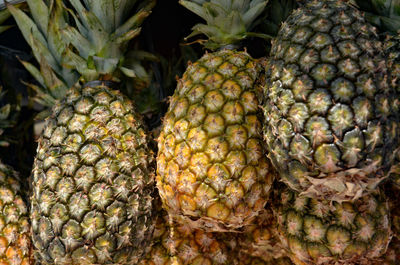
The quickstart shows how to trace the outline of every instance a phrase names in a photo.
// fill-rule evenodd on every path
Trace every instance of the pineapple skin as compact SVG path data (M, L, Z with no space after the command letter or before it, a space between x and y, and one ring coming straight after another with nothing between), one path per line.
M392 36L388 35L384 41L383 39L384 49L387 60L387 67L389 71L389 81L390 85L400 93L400 36ZM400 148L398 148L396 152L393 153L394 157L394 163L390 171L390 180L395 187L400 191Z
M389 210L388 204L380 189L353 202L334 202L326 200L319 200L302 196L284 187L276 198L278 204L275 212L278 222L278 232L282 242L294 264L303 265L313 264L318 265L366 265L379 261L381 256L385 254L392 236Z
M276 220L270 207L269 202L262 213L257 217L255 222L245 228L244 232L237 235L237 239L238 245L237 249L244 254L242 255L262 259L266 263L274 264L273 261L278 262L278 260L284 260L287 254L279 239Z
M176 219L172 219L165 210L161 209L158 216L156 226L153 237L153 243L145 258L139 265L228 265L235 264L237 259L236 254L232 255L226 240L235 240L231 233L217 233L205 232L199 229L193 229L189 226L184 224L180 224ZM235 241L233 245L237 246Z
M153 154L149 147L145 129L139 115L135 112L132 102L118 91L110 88L106 82L98 83L88 83L82 88L71 88L65 100L61 103L54 106L52 115L47 120L45 128L40 138L33 171L33 192L31 198L32 205L30 215L32 221L33 241L37 258L43 264L135 264L141 260L150 241L154 228L153 208L152 204L154 187Z
M0 161L0 233L0 265L30 265L34 264L33 253L33 248L31 240L31 229L28 209L22 197L22 193L18 173L11 168Z
M308 1L305 6L294 11L283 25L272 45L271 61L267 68L267 80L264 92L265 97L264 112L265 120L264 135L272 162L277 169L281 179L292 189L311 196L338 201L349 201L354 200L375 189L381 181L388 177L390 169L394 162L394 153L399 148L400 130L399 110L400 102L399 93L388 84L386 67L381 43L376 36L375 29L366 22L361 12L343 1L324 0L322 1Z
M400 259L400 240L397 238L393 238L390 243L387 251L384 256L380 260L373 264L376 265L398 265L398 263Z
M168 111L163 121L163 126L158 140L157 173L157 184L164 207L171 216L180 216L180 220L193 227L210 232L233 232L250 223L267 202L268 193L275 174L265 154L266 151L262 139L262 114L259 108L262 95L257 79L262 69L260 62L253 59L245 52L224 49L213 53L207 53L195 63L190 63L171 99Z
M180 224L176 220L174 221L169 218L167 212L162 210L156 225L153 237L153 244L145 258L139 265L293 265L290 259L282 255L278 254L279 245L274 245L276 250L263 248L267 241L273 241L266 238L266 232L261 234L254 230L258 229L263 231L267 230L265 222L263 227L256 228L252 226L250 230L243 233L231 233L205 232L200 229L193 229L189 226ZM251 243L251 248L242 249L246 245L241 242ZM249 242L250 238L258 241L253 242ZM274 258L271 253L275 252Z

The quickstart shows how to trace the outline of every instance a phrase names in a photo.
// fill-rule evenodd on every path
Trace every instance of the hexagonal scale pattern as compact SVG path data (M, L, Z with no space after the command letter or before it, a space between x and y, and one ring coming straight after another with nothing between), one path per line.
M196 62L189 65L171 99L169 109L164 119L161 133L158 140L157 173L157 185L165 207L171 215L185 216L184 222L190 223L195 227L211 231L233 231L251 222L265 204L274 174L266 157L261 132L261 112L259 107L261 92L257 79L261 69L259 62L253 59L245 52L223 50L213 53L208 53Z
M72 88L65 100L53 109L53 114L47 121L46 126L40 140L33 170L33 187L31 216L33 229L33 238L36 254L43 264L131 264L141 259L151 237L154 226L152 215L152 195L154 183L153 162L153 153L147 145L148 141L144 127L140 117L135 111L131 101L118 92L103 85L87 86L81 89Z
M343 1L323 0L325 1L310 1L303 7L294 11L280 29L277 39L273 41L270 63L267 67L267 80L264 92L266 99L264 106L265 125L264 136L270 156L283 181L293 189L307 194L340 201L358 198L366 191L372 190L386 177L394 161L394 151L399 148L400 130L399 108L400 94L387 83L387 70L383 58L382 47L373 28L365 20L360 12Z

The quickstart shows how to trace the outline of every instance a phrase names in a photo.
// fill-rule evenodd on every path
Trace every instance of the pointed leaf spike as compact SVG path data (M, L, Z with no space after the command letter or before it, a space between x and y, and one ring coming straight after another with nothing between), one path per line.
M208 40L203 43L207 49L216 49L240 42L247 37L251 28L255 26L256 19L263 11L267 4L268 0L206 0L202 1L190 0L180 0L179 3L202 18L208 23L204 24L197 24L192 28L193 32L187 37L185 39L201 34L207 35ZM255 37L260 35L251 34Z

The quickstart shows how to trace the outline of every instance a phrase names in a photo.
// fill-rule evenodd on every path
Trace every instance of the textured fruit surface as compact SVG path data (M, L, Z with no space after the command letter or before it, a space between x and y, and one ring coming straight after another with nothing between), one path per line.
M392 36L387 36L383 43L384 43L384 50L388 59L387 59L389 74L390 72L389 79L390 85L400 93L400 38ZM393 154L395 155L394 162L390 172L390 179L393 183L397 189L400 189L400 148Z
M150 241L154 227L154 221L152 217L152 195L154 183L154 176L152 169L153 152L147 147L148 140L141 120L134 110L132 102L118 92L103 84L84 87L80 89L72 88L64 101L54 107L52 116L48 120L40 140L34 164L32 204L31 215L34 245L36 249L36 255L43 264L131 264L139 261Z
M192 226L210 231L233 231L251 222L266 203L269 189L274 178L271 167L266 157L262 138L261 113L259 109L261 90L257 85L256 79L261 69L260 65L245 52L222 50L214 53L208 53L196 62L189 65L172 97L169 109L164 119L161 133L158 139L157 174L157 184L164 206L171 215L181 215L184 221Z
M389 202L390 214L393 236L400 240L400 210L399 189L398 185L391 181L387 181L384 186L385 194L387 197Z
M360 12L343 1L323 0L325 1L310 1L303 7L294 11L284 24L272 46L272 59L268 67L268 79L264 93L267 99L264 105L265 125L264 134L272 162L279 172L281 178L290 188L309 195L338 201L355 199L372 190L387 176L394 159L393 155L399 144L399 117L400 95L387 83L385 61L383 60L382 47L372 27L365 20Z
M230 233L208 233L198 229L192 230L188 225L181 225L175 222L171 226L167 213L164 211L158 219L153 237L153 243L145 258L140 264L143 265L187 265L191 264L202 265L219 265L223 264L236 265L277 265L292 264L288 258L284 258L279 250L266 249L267 242L271 245L270 240L264 231L263 235L257 232L253 226L251 229L252 234ZM248 246L244 249L245 244L240 241L244 240L248 243L251 236L256 242L251 243L251 247ZM266 225L258 230L267 230ZM273 254L278 258L273 258Z
M395 238L393 238L390 243L387 251L384 256L380 260L373 264L376 265L398 265L400 260L400 243L399 239Z
M387 36L385 40L383 42L384 46L384 50L387 56L388 68L390 75L390 83L399 93L400 91L400 37L398 36Z
M370 264L385 253L390 240L391 234L388 205L379 190L374 194L364 196L353 203L347 202L338 203L325 200L321 201L301 196L287 189L281 191L277 213L280 237L283 244L289 252L292 260L295 264L333 264L337 265L342 264L351 265Z
M144 258L140 263L140 265L163 265L172 264L170 247L169 246L170 242L169 237L170 228L169 230L169 221L168 214L162 209L161 204L156 207L157 214L155 227L152 239L152 245L148 246L147 254Z
M220 233L208 233L198 229L192 230L189 226L180 224L169 218L167 213L162 210L158 218L153 238L154 243L141 265L165 265L169 264L180 265L226 265L235 264L236 260L236 253L231 253L229 246L225 240L234 240L230 233Z
M398 151L394 153L395 157L394 158L394 163L390 171L390 180L393 185L399 190L400 190L400 148Z
M269 208L269 203L266 208L256 219L254 223L246 227L243 233L238 234L237 238L238 244L238 251L245 253L249 256L257 257L267 262L272 262L287 255L283 247L277 234L277 224L272 212Z
M33 253L31 239L31 235L28 209L21 196L21 189L19 177L13 169L5 165L0 160L0 264L5 265L29 265L34 264L33 257Z
M238 260L238 261L237 265L293 265L293 264L290 259L286 257L284 258L275 259L267 261L264 260L260 258L251 256L245 254L241 254Z

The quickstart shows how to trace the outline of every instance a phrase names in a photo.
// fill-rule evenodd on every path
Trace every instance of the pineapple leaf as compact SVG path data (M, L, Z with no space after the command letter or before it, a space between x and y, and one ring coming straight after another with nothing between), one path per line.
M80 33L76 28L69 26L62 30L62 32L63 36L67 43L71 43L73 46L77 48L82 58L87 58L92 55L92 46L90 42L83 36Z
M4 120L7 119L7 118L10 114L11 109L11 105L10 104L6 104L6 105L0 108L0 120Z
M4 9L6 10L1 10L0 13L0 24L3 24L11 15L8 9Z
M211 19L208 15L205 8L204 8L199 4L194 3L191 1L180 0L179 3L192 12L196 14L207 21Z
M184 39L187 39L197 35L202 34L207 36L208 40L203 41L199 40L206 48L215 49L242 41L244 39L249 36L248 32L250 28L254 27L256 19L264 10L269 0L218 0L200 1L180 0L179 3L205 20L207 24L199 23L192 28L193 32L189 36ZM266 35L252 33L251 36L264 37Z
M32 64L26 61L24 61L20 60L20 61L23 65L28 71L35 79L37 81L38 81L44 88L45 84L44 80L39 70Z
M82 4L80 0L70 0L71 4L72 4L79 15L79 18L82 23L88 30L87 32L88 34L87 38L91 40L95 43L97 47L103 47L107 41L109 36L107 33L106 29L104 29L100 20L98 17L96 17L94 13L88 11Z
M49 13L50 15L49 9L45 3L41 0L27 0L28 5L31 11L31 16L32 14L33 19L36 23L36 24L43 34L47 35L48 30L49 18Z
M26 15L23 11L12 5L8 5L7 7L10 12L13 16L26 41L31 45L31 35L40 42L44 45L45 45L46 41L44 37L36 25L29 16Z
M39 62L42 60L42 56L43 57L47 59L49 65L51 65L54 70L54 71L59 72L60 68L59 64L47 47L41 42L36 39L35 39L33 35L30 36L30 41L33 53L34 54L37 61Z
M11 26L0 26L0 33L1 33L13 27Z
M122 66L118 68L127 76L132 78L136 77L136 72L135 70L124 67L122 67Z
M140 34L141 30L141 28L137 28L130 31L129 31L115 39L115 41L114 42L118 44L122 44L126 43Z
M262 13L265 8L267 4L267 0L263 2L259 3L250 9L245 13L243 14L242 18L246 26L247 25L251 25L254 20Z
M24 82L24 81L21 82L30 88L36 93L36 97L34 97L34 101L41 105L50 107L56 104L57 101L58 100L53 97L44 89L34 84Z
M155 4L155 1L150 1L149 3L123 24L115 30L115 36L119 36L125 33L133 28L137 27L143 23L144 19L148 17L151 11Z
M355 2L362 10L366 12L366 17L369 22L385 31L395 34L400 31L400 0L356 0Z
M119 63L119 58L105 58L101 57L93 56L93 58L97 71L101 74L105 74L114 72L117 68Z
M94 78L98 76L95 70L93 69L88 68L87 64L87 60L86 60L77 54L72 51L71 48L67 48L64 53L64 55L62 63L64 67L72 69L76 69L84 78Z
M43 57L42 57L40 61L40 69L45 83L45 87L47 88L51 95L55 97L56 99L58 98L62 98L65 96L67 89L64 82L63 82L59 79L51 66L49 65L47 60ZM60 89L60 87L62 87L65 89Z

